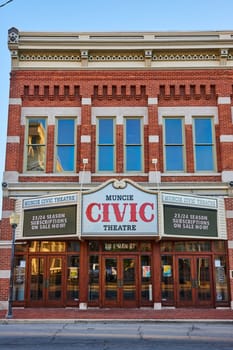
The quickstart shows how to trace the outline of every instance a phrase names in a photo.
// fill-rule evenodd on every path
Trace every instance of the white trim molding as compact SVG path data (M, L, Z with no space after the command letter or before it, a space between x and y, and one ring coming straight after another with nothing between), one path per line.
M47 117L48 119L48 125L54 125L55 123L55 118L58 117L70 117L77 118L78 120L77 124L81 124L81 107L22 107L21 112L21 125L25 125L26 123L26 118L35 117Z
M233 135L220 135L220 142L233 142Z
M149 135L149 143L158 143L159 141L159 135Z
M92 103L92 102L91 98L82 98L81 101L82 105L91 105Z
M228 182L233 181L233 171L226 171L226 170L222 172L222 181L224 182Z
M18 136L7 136L7 143L14 143L19 144L20 142L20 137Z
M89 135L81 135L81 143L90 143L91 141L91 136Z
M22 105L22 99L20 98L10 98L9 101L9 105Z
M187 125L191 125L193 117L200 117L198 116L205 117L214 117L214 123L218 125L218 108L214 106L207 106L205 107L158 107L158 116L159 124L162 125L163 121L163 117L184 117L186 126Z
M123 125L124 121L124 117L142 117L144 121L144 125L148 125L148 108L146 107L93 107L92 110L92 125L96 125L96 121L97 117L115 117L116 119L116 124L121 125Z
M148 101L148 105L157 105L158 103L158 98L157 97L153 98L150 98L149 96Z
M220 104L224 105L227 104L231 104L231 98L229 97L218 97L217 101L218 105L222 105Z

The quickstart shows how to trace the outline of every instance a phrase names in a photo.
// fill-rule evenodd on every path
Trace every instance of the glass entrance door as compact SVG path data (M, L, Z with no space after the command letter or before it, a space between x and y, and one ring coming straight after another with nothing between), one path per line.
M28 290L28 298L29 306L35 307L36 306L44 307L45 306L53 306L58 307L63 306L64 299L63 290L63 276L62 272L63 271L64 258L60 256L54 255L52 256L35 256L30 258L30 274Z
M137 271L138 265L136 256L130 257L120 256L115 257L103 257L104 263L103 288L103 307L136 307L138 304L138 286Z
M211 262L210 257L195 257L197 256L189 257L183 256L177 258L177 298L177 302L178 306L211 306L213 305L211 268Z

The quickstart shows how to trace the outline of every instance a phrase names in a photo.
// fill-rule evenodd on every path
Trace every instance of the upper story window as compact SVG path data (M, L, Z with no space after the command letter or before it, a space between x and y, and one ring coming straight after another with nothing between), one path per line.
M195 171L215 171L215 148L213 132L213 123L212 118L202 118L194 118L193 122L194 124L194 143L195 165Z
M164 118L164 153L165 171L184 171L184 139L183 122L183 118Z
M67 118L58 118L56 122L57 122L56 127L57 125L56 134L56 141L55 164L55 172L71 172L75 171L75 142L76 144L75 135L75 119Z
M134 118L130 117L130 118L126 117L128 118L125 118L125 150L124 154L125 164L125 171L142 171L143 166L142 147L143 149L142 138L142 133L141 118Z
M106 117L107 118L98 118L97 123L97 167L98 171L107 171L111 172L115 170L115 156L116 158L115 151L115 119Z
M46 157L46 118L27 118L26 152L26 165L25 167L26 171L45 171Z

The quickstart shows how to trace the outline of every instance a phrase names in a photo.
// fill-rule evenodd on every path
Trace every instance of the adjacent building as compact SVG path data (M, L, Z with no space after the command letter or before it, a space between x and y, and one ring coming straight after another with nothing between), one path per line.
M134 308L196 307L205 308L233 307L233 31L187 32L104 32L80 33L22 32L12 27L8 33L8 44L11 57L10 89L5 169L2 182L3 202L0 243L0 308L7 308L10 282L12 239L14 235L9 219L12 212L18 213L19 221L15 231L13 289L13 305L23 307Z

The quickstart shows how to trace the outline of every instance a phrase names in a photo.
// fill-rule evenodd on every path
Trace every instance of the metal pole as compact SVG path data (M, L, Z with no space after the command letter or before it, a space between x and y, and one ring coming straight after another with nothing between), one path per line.
M14 275L14 264L15 246L15 232L17 225L18 224L12 224L12 240L11 259L11 263L10 276L9 293L8 310L6 316L6 318L13 318L12 308L13 296Z

